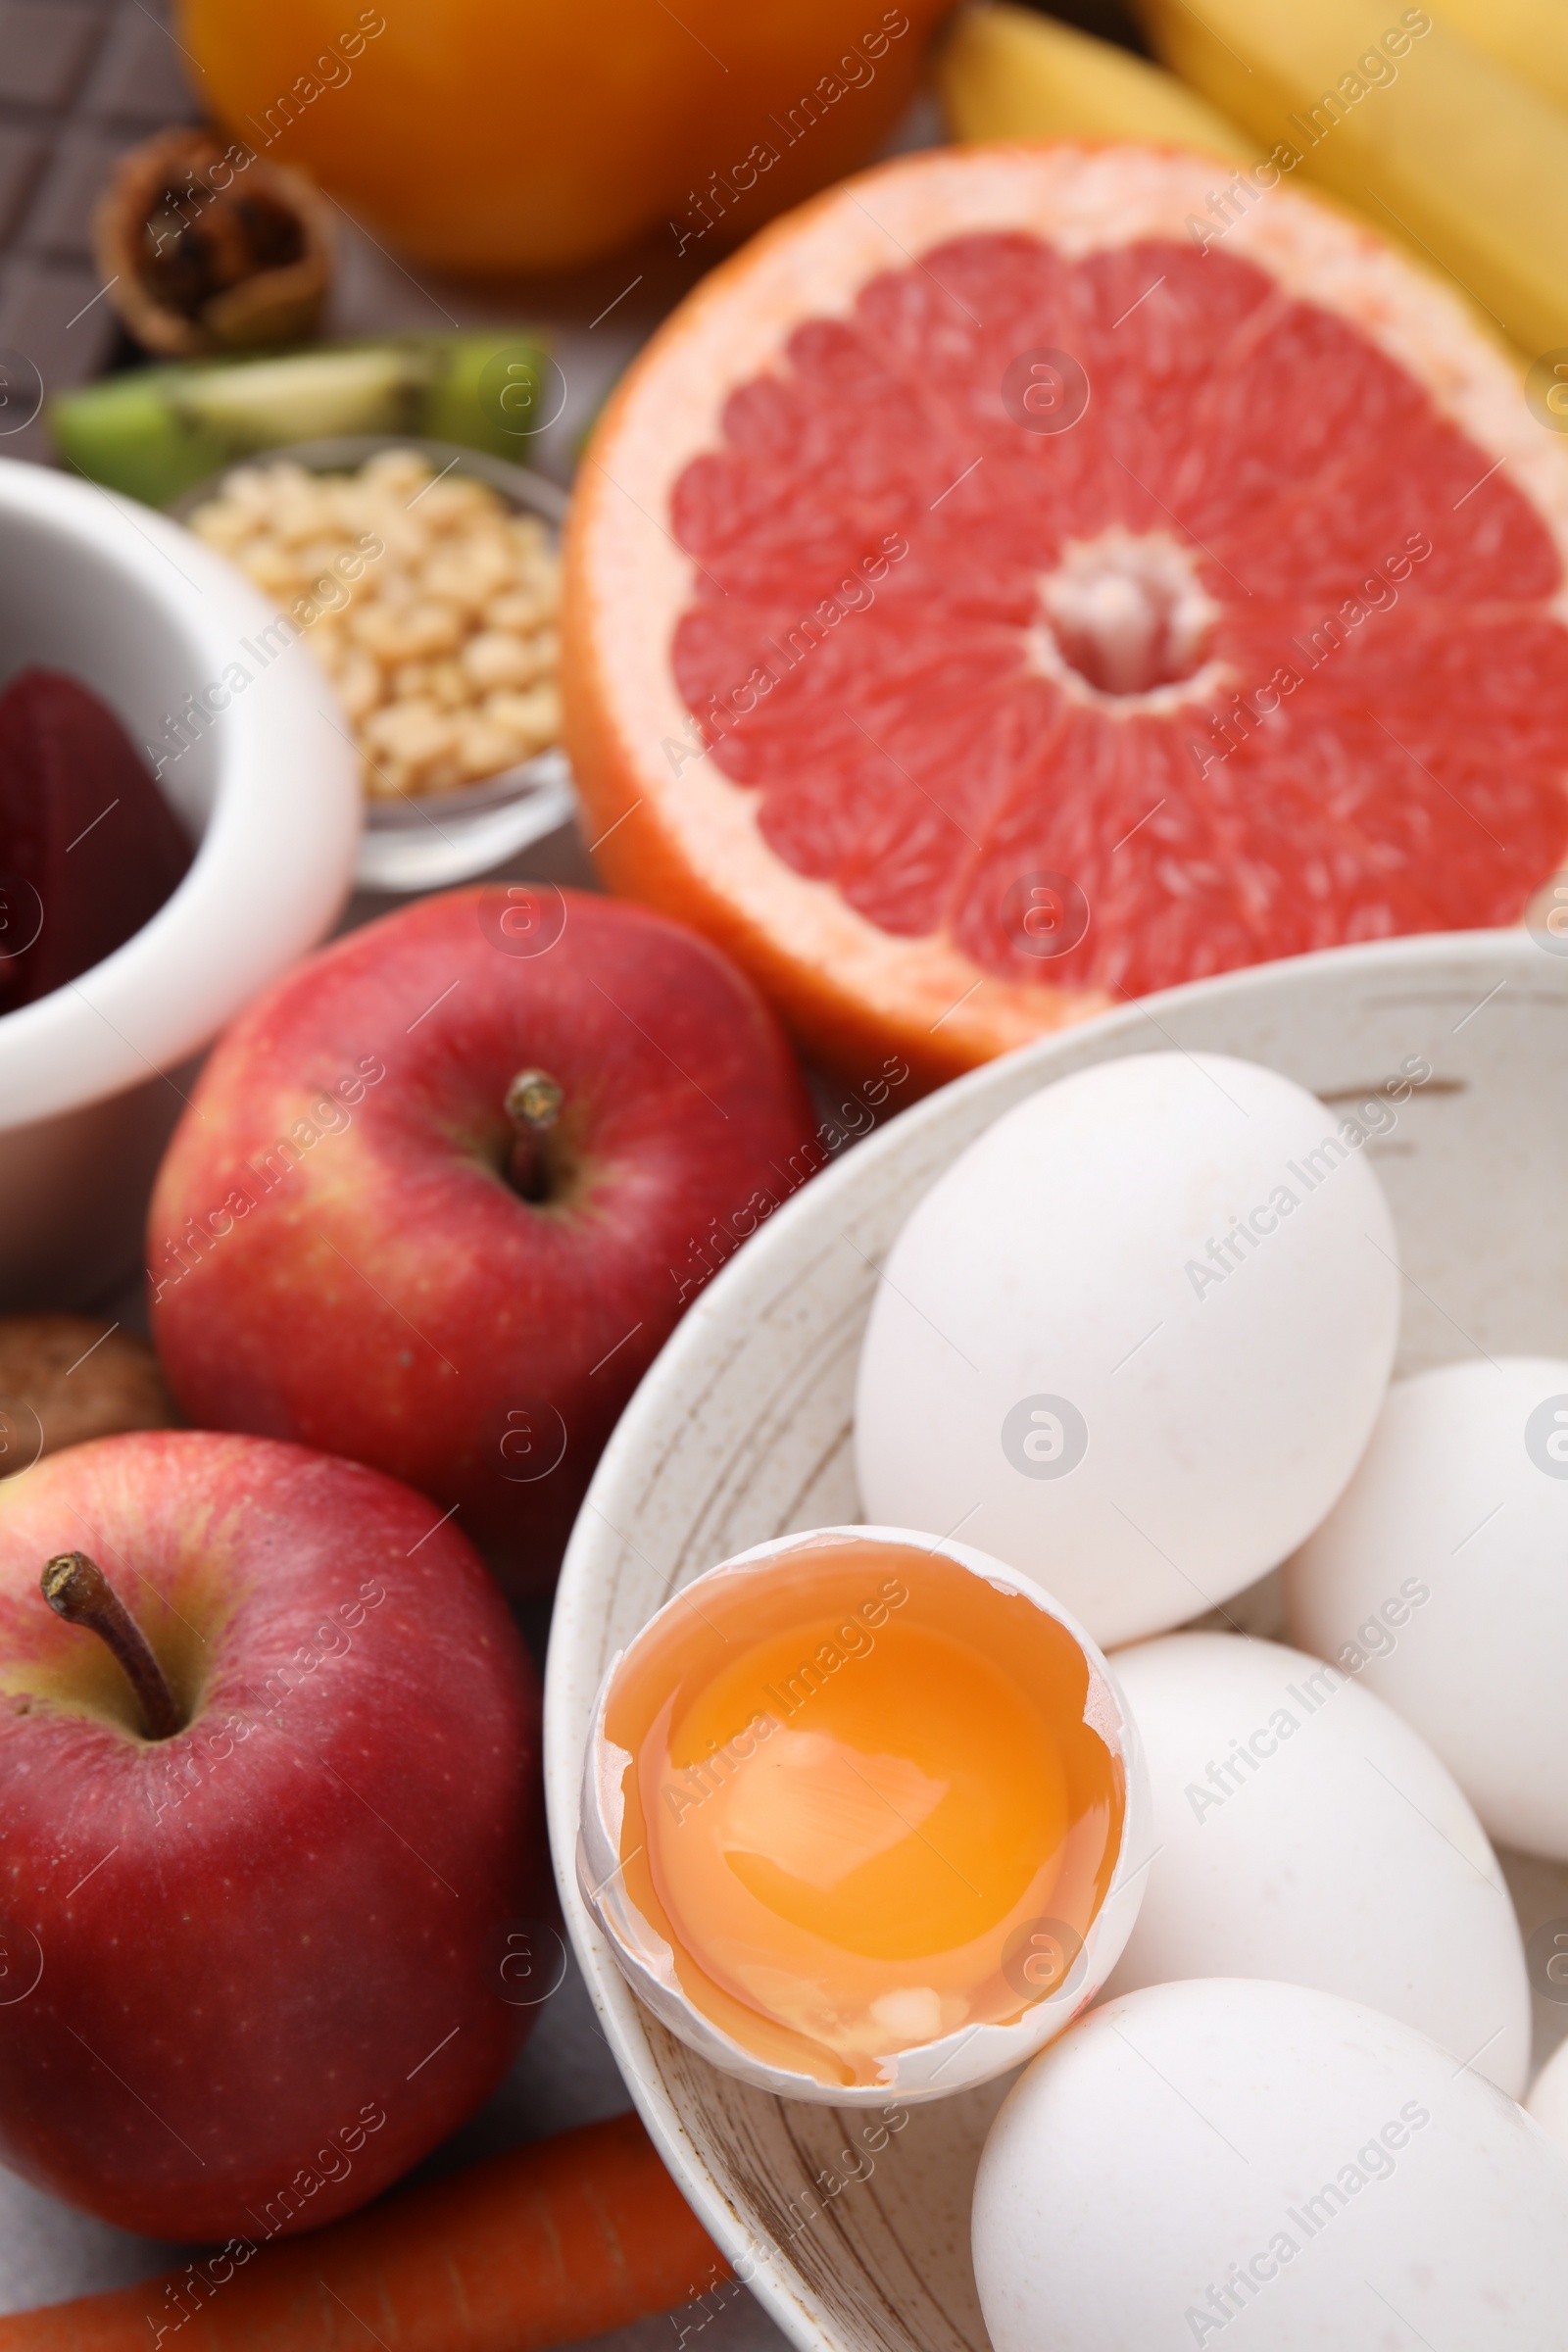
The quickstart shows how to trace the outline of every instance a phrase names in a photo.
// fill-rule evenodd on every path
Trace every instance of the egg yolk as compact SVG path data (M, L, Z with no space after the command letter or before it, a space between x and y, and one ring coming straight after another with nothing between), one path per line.
M670 1947L678 1981L695 2007L759 2057L830 2082L875 2082L894 2053L976 2024L1010 2019L1064 1980L1103 1897L1120 1842L1125 1786L1119 1762L1091 1721L1093 1677L1078 1642L1025 1595L1005 1592L940 1554L881 1541L813 1537L773 1559L709 1579L641 1640L619 1670L607 1706L606 1737L627 1756L620 1855L629 1896Z

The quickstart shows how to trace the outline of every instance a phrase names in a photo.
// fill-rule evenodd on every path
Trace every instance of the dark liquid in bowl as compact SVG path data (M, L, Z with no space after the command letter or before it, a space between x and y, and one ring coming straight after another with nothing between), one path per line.
M97 697L68 675L35 667L21 672L0 697L0 1014L58 990L98 963L137 932L167 901L192 863L193 846L117 718Z

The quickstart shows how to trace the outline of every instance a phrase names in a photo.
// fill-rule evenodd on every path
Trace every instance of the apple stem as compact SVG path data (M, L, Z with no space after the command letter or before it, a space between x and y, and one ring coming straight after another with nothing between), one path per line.
M40 1588L49 1606L68 1622L88 1627L103 1640L119 1661L140 1704L150 1740L166 1740L181 1728L181 1717L171 1689L147 1641L94 1560L78 1550L51 1557L43 1571Z
M515 1132L507 1171L513 1187L523 1199L536 1201L548 1197L548 1175L539 1146L544 1138L558 1123L565 1094L559 1081L543 1070L529 1067L516 1073L508 1086L504 1101L505 1111Z
M508 1085L504 1105L509 1118L519 1131L535 1134L546 1132L558 1122L565 1092L558 1080L543 1070L530 1068L518 1072Z

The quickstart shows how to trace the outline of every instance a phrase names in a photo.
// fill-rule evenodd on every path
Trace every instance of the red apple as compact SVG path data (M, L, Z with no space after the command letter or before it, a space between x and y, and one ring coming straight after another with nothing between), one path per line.
M447 893L394 913L319 951L245 1011L214 1052L165 1159L150 1211L149 1267L155 1334L174 1394L194 1421L308 1442L381 1467L461 1512L461 1524L527 1586L547 1583L601 1449L637 1382L708 1272L823 1158L808 1143L813 1117L787 1042L760 998L720 953L669 919L622 903L536 885Z
M0 1490L0 2160L58 2194L128 2230L168 2238L250 2241L318 2225L371 2198L441 2139L488 2093L513 2058L533 2012L510 2005L506 1940L546 1905L537 1678L494 1584L470 1545L423 1498L372 1470L268 1441L187 1431L118 1436L48 1456ZM39 1587L46 1561L66 1551L91 1555L150 1648L179 1728L159 1739L116 1653L88 1625L54 1615Z

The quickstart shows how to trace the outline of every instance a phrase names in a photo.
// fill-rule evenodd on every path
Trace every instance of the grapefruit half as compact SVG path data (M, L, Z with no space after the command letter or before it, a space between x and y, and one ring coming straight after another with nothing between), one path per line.
M1197 976L1352 940L1513 922L1568 851L1568 466L1528 410L1513 367L1454 298L1366 230L1282 183L1214 235L1212 159L1148 148L1053 146L920 153L846 182L764 231L680 306L623 381L584 459L569 534L564 646L567 736L594 855L610 886L696 923L749 969L820 1060L853 1077L899 1050L926 1084L1113 1003Z

